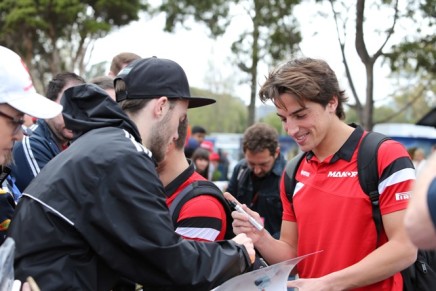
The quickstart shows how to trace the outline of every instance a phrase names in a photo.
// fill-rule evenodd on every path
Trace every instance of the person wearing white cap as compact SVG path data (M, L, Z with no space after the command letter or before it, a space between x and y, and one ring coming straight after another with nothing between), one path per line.
M2 168L1 174L3 183L9 173L6 166L12 162L12 151L15 141L20 140L23 135L24 114L40 118L50 118L59 114L63 110L61 105L51 101L37 93L34 87L30 76L24 63L16 53L5 47L0 46L0 164ZM3 242L7 230L14 210L15 204L13 197L6 191L1 188L0 195L0 243Z
M14 162L11 168L11 174L16 179L15 183L18 189L22 192L40 171L44 168L47 163L67 147L73 138L73 132L66 127L61 113L56 116L48 119L39 119L32 128L33 132L30 136L25 136L22 140L15 143L13 150L13 156ZM86 83L83 78L72 72L63 72L54 76L47 85L46 98L60 104L65 90L71 87Z

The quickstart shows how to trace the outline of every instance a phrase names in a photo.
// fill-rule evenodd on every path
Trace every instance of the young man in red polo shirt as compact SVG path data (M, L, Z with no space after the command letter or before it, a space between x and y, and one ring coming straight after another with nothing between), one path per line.
M269 74L259 93L260 99L264 102L271 100L275 105L279 116L286 131L306 154L296 172L296 185L293 195L292 205L286 196L282 178L281 189L281 198L284 210L282 218L281 237L277 240L264 230L258 231L248 222L246 217L234 212L233 228L235 233L245 233L252 238L256 248L268 263L275 263L316 251L324 251L302 261L297 268L300 279L288 283L288 287L296 287L299 291L316 290L403 290L401 271L413 263L416 258L417 251L408 238L403 223L403 219L411 187L415 177L413 165L405 148L394 140L384 141L378 151L380 209L384 226L377 245L377 233L373 219L370 200L360 186L357 173L357 153L362 137L367 134L360 126L350 126L343 122L345 115L343 106L347 99L338 84L337 78L327 63L321 60L303 58L291 61L279 67ZM259 215L244 206L246 210L260 221Z
M225 239L227 224L232 222L227 220L224 205L216 198L210 195L199 195L190 199L182 206L176 223L174 226L177 233L186 239L202 241L212 241L221 240ZM179 124L178 133L179 137L169 147L166 153L164 161L160 162L157 169L160 179L165 188L166 201L169 208L176 198L187 186L196 181L208 181L196 171L193 163L186 159L184 151L184 143L187 133L187 118L184 121Z

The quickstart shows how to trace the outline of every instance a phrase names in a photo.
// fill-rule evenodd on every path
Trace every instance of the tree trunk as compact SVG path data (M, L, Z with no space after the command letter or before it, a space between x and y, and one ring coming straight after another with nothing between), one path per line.
M260 37L258 19L261 15L259 9L259 5L257 5L257 1L254 1L255 5L255 14L253 20L253 31L252 54L252 63L250 75L251 75L251 86L250 103L248 107L248 122L247 127L255 123L256 118L255 114L256 110L255 106L257 94L257 68L259 60L259 35Z
M366 101L364 109L362 126L366 129L368 130L372 130L373 126L373 110L374 104L373 100L374 84L374 63L370 61L371 62L369 62L365 64L366 72L367 83L366 92Z

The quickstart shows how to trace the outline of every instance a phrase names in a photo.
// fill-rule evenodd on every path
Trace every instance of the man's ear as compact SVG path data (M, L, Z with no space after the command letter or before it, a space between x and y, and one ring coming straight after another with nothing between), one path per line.
M274 154L274 159L275 159L279 156L280 152L280 147L277 147Z
M333 112L335 112L338 105L338 98L339 97L335 96L329 101L328 105L329 109Z
M169 108L169 101L167 97L163 96L157 99L154 105L154 114L159 118L163 117L165 115Z

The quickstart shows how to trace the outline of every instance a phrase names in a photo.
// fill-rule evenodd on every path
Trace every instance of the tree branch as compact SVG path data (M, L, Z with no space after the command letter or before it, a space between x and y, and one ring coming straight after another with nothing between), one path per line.
M364 64L368 64L371 60L368 53L365 43L364 38L363 26L364 20L364 16L365 0L358 0L356 6L356 35L355 42L356 50L360 58Z
M357 106L353 107L356 108L358 113L361 112L362 106L361 102L360 101L356 90L354 84L351 74L347 59L345 53L345 41L342 41L340 35L339 27L338 14L335 9L334 6L333 0L329 0L334 18L335 23L336 27L337 37L341 52L342 58L344 65L347 78L353 96ZM346 40L345 23L344 21L344 28L343 26L344 35L343 39Z
M388 31L388 33L384 42L376 52L373 56L372 59L374 62L381 54L382 56L382 51L388 41L392 35L393 35L395 26L398 19L398 12L399 14L398 5L398 0L395 1L394 11L395 9L394 18L392 25Z
M423 86L422 86L418 92L416 92L416 95L399 110L395 113L388 116L380 120L374 122L374 124L379 123L384 123L389 121L403 112L408 109L418 100L422 97L422 94L427 87L427 85Z

